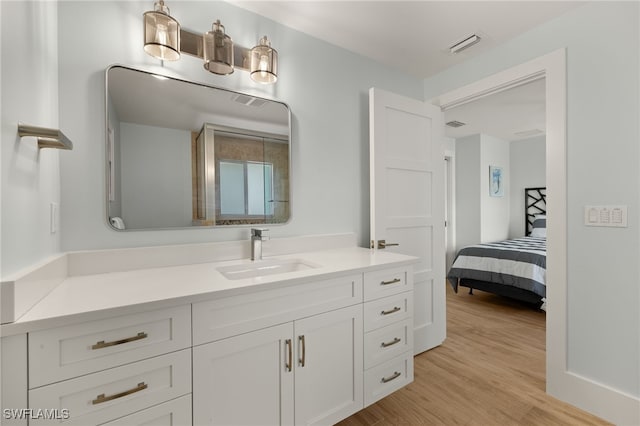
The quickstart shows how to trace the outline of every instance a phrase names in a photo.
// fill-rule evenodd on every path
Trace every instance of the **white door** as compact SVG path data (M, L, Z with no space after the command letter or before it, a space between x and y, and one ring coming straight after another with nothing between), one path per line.
M372 246L377 250L387 250L418 257L421 261L414 266L414 353L419 353L441 344L446 336L444 214L443 149L444 125L443 113L436 106L373 88L370 91L370 162L371 234Z
M363 408L363 334L362 305L357 305L295 321L294 325L296 354L295 359L295 425L326 425L336 423Z

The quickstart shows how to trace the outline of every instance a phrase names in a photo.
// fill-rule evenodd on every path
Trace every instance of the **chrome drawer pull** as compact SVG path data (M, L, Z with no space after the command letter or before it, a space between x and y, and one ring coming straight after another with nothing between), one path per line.
M380 314L383 315L388 315L397 312L401 310L401 307L397 307L397 306L392 309L387 311L382 310Z
M285 370L289 372L293 371L292 370L292 340L290 339L286 339L285 342L285 346L287 347L288 351L288 356L287 361L285 364Z
M299 363L300 367L304 367L305 366L306 358L306 351L305 336L300 334L299 338L299 342L301 345L301 355L299 359Z
M381 380L382 383L387 383L401 376L401 373L396 371L392 376L385 378L384 376Z
M143 390L148 388L148 385L141 381L135 388L119 393L108 396L105 396L105 394L101 394L96 397L96 399L92 400L92 404L94 405L102 403L123 397Z
M389 281L383 281L379 284L382 285L388 285L397 283L401 281L401 279L397 278L394 279Z
M381 343L381 346L384 348L394 345L400 342L401 340L401 339L396 337L396 338L392 339L394 340L390 342L385 342Z
M98 342L91 347L92 350L100 349L104 348L118 345L135 341L143 339L148 337L147 333L141 332L135 336L119 340L109 342L101 341Z

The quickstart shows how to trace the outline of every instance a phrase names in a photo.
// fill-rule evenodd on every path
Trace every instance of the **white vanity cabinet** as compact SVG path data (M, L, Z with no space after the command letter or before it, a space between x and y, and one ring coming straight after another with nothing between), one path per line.
M191 393L191 318L190 305L159 310L49 329L28 334L29 349L28 386L29 408L55 410L57 420L44 415L30 419L29 424L52 424L64 420L66 424L89 425L99 425Z
M91 276L69 281L61 294L73 294L73 286L84 286L81 293L89 295L94 284L104 290L112 279L115 288L130 287L132 296L164 291L158 300L136 300L146 309L139 312L119 289L107 294L113 306L81 310L90 300L89 296L78 297L73 306L62 308L55 297L40 306L38 316L32 312L30 320L2 327L12 332L2 337L2 411L14 409L26 411L29 418L2 419L4 424L135 425L333 425L413 380L412 321L413 317L412 258L355 248L343 251L304 255L315 263L329 265L313 273L284 276L280 279L228 280L204 274L216 267L205 264ZM184 285L176 286L176 277L184 277ZM48 410L48 414L33 417L40 410Z
M364 273L364 407L368 406L413 381L413 276L410 268L395 268Z
M208 338L223 338L193 348L194 381L193 394L194 410L194 424L211 425L255 424L268 425L281 425L332 424L360 410L363 405L363 352L362 275L358 274L304 284L282 291L276 290L202 303L194 305L194 344ZM248 324L257 328L264 324L268 327L229 337L225 336L238 330L245 331ZM270 325L285 318L290 321L276 325ZM244 312L242 316L233 313Z
M193 379L193 417L195 425L225 425L240 424L293 425L293 405L294 375L291 367L293 323L287 323L198 346L193 348L193 364L195 372Z
M194 378L194 424L203 425L293 425L332 424L360 410L363 402L362 347L362 306L356 305L195 347L193 351L194 370L199 372Z

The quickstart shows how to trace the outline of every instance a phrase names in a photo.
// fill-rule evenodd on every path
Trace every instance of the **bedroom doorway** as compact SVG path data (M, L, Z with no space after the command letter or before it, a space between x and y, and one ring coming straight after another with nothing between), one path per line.
M546 392L565 400L570 399L571 394L580 390L567 371L567 318L566 273L567 251L566 160L566 51L561 49L549 54L482 79L439 96L430 101L434 104L440 106L443 111L543 78L545 79L546 163L547 208L551 213L547 220L547 258L553 260L547 264L547 299L554 301L548 306L546 318ZM456 235L456 247L464 245L460 235ZM456 168L462 167L459 161Z

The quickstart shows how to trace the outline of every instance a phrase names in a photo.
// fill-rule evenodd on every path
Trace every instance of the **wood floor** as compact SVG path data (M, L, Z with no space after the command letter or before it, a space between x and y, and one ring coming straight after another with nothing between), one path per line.
M464 289L455 295L447 285L447 338L443 345L415 357L415 379L412 384L341 422L339 426L387 425L608 425L609 423L547 395L545 391L545 313L511 300L478 291L471 295Z

